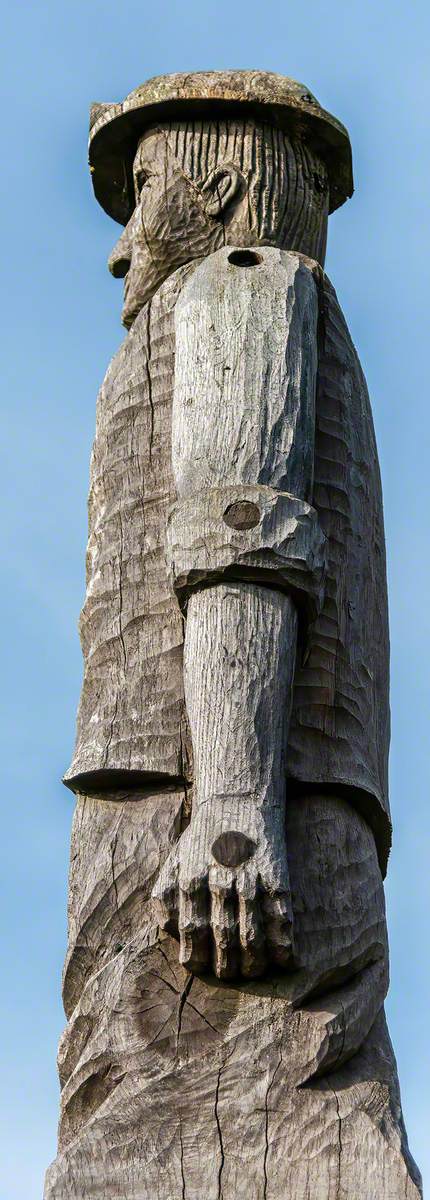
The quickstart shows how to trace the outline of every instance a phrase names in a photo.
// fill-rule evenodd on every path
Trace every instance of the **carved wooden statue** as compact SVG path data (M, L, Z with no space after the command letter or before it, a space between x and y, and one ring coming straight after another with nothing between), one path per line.
M148 81L121 104L93 106L89 157L96 197L125 228L111 256L110 270L123 279L126 339L110 365L99 396L91 475L86 598L80 623L85 667L75 754L65 782L77 793L70 878L69 949L63 978L68 1023L59 1051L62 1098L58 1156L47 1175L46 1200L418 1200L420 1176L409 1154L401 1113L396 1067L383 1012L388 976L383 885L391 834L386 783L389 730L387 609L381 489L371 412L363 374L333 289L323 271L328 215L353 192L348 132L299 83L268 73L237 71L168 76Z

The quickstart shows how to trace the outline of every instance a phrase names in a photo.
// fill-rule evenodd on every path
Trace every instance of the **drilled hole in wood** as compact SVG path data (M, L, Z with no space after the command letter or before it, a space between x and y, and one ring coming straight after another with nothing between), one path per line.
M252 250L245 249L241 250L236 250L231 252L228 257L229 263L235 266L242 267L253 267L260 264L262 260L261 256Z

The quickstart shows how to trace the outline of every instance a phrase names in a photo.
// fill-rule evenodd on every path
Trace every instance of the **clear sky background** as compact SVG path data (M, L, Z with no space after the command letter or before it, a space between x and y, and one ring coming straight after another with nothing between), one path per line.
M93 201L86 161L88 108L91 100L119 100L146 77L166 71L249 66L278 71L301 79L349 129L353 146L356 188L355 198L331 218L327 264L364 365L372 397L383 477L388 551L392 646L392 715L391 790L395 835L387 888L392 977L387 1013L397 1056L410 1146L428 1183L430 1179L429 1010L429 610L429 197L429 0L301 0L218 0L183 0L175 5L164 0L21 0L3 4L1 88L2 226L2 398L4 405L1 473L4 571L0 595L4 705L1 724L3 781L2 866L0 877L2 937L0 1126L4 1139L0 1159L0 1200L41 1200L44 1170L55 1154L58 1095L55 1055L64 1020L60 997L61 966L65 954L68 847L73 798L58 782L71 756L82 663L76 626L83 595L88 471L97 389L120 340L121 283L109 277L105 261L119 229Z

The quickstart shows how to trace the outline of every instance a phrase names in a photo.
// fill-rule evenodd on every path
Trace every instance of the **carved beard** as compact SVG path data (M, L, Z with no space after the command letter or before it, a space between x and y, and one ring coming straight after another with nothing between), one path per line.
M162 188L160 177L151 177L143 188L139 202L129 223L129 241L131 253L130 266L125 278L122 323L129 329L143 306L159 288L165 279L179 267L192 260L207 256L226 243L222 221L207 216L201 195L197 187L179 168L171 174L164 177Z

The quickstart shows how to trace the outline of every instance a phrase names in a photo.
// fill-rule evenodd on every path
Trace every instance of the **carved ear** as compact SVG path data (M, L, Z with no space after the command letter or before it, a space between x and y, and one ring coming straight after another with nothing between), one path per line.
M246 190L246 181L244 175L233 164L227 163L214 169L210 174L200 190L203 197L207 214L214 218L221 216L222 212L235 201L239 202Z

